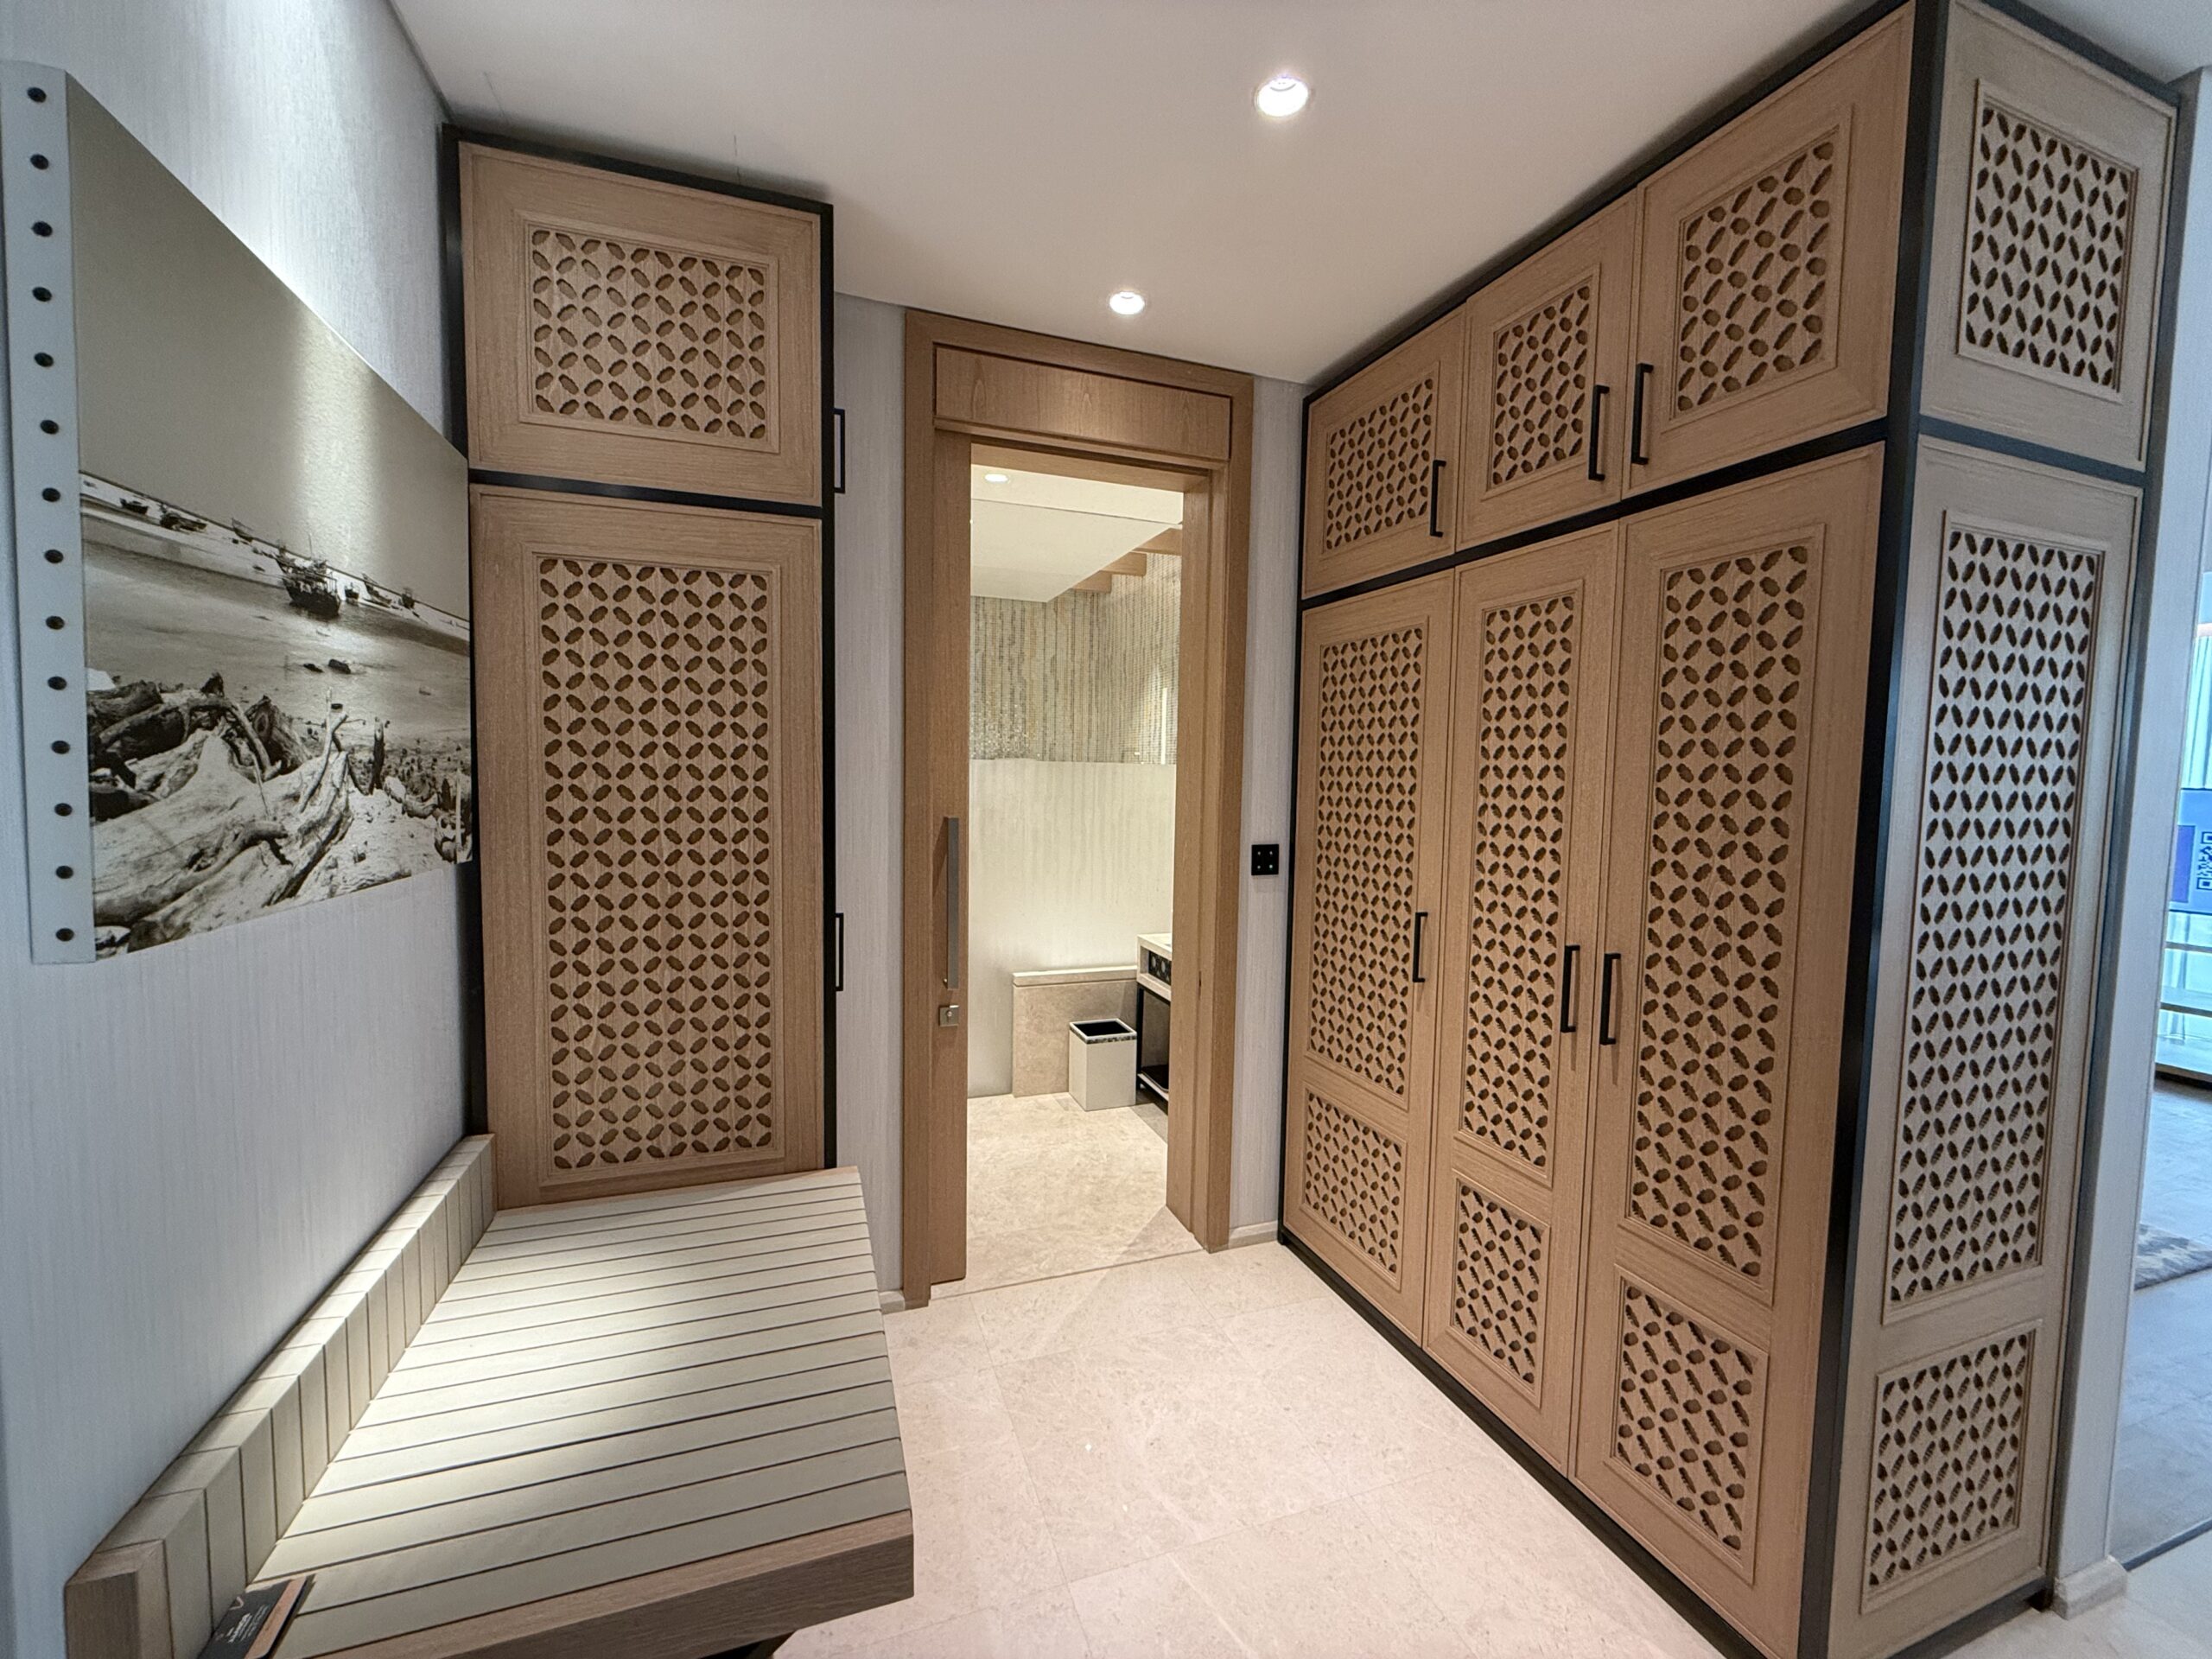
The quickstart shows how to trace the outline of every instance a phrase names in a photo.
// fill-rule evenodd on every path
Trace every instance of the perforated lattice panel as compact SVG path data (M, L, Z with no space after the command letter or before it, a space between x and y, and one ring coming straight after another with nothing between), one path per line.
M1489 464L1491 486L1495 488L1580 459L1586 452L1595 321L1594 284L1587 277L1496 332Z
M1770 1255L1776 1150L1781 1142L1789 973L1796 902L1795 857L1805 794L1799 755L1807 715L1805 661L1813 565L1808 547L1794 544L1675 569L1664 576L1654 732L1642 993L1628 1205L1630 1219L1672 1239L1736 1278L1764 1282Z
M552 557L537 566L552 1166L559 1171L760 1154L776 1145L772 989L775 885L776 715L771 582L762 574Z
M1757 1499L1768 1369L1765 1357L1707 1327L1645 1287L1624 1279L1620 1300L1617 1382L1611 1454L1618 1467L1656 1500L1734 1559L1746 1560L1757 1526Z
M1433 376L1426 376L1372 409L1349 420L1329 433L1324 443L1323 548L1332 551L1429 518L1439 389Z
M1834 361L1838 287L1834 265L1841 213L1839 135L1830 132L1689 215L1680 228L1679 305L1674 408L1684 414L1726 400L1775 378Z
M1567 592L1493 608L1482 618L1477 783L1470 803L1474 825L1469 973L1461 1100L1461 1129L1541 1173L1549 1167L1554 1066L1579 620L1575 594Z
M1330 644L1319 655L1308 1049L1392 1096L1406 1088L1411 934L1415 907L1415 859L1423 732L1425 629L1414 626Z
M764 265L535 225L529 226L528 304L534 411L541 417L759 448L772 440L772 276Z
M1510 1376L1533 1391L1541 1374L1547 1249L1545 1228L1522 1217L1462 1179L1456 1183L1452 1317L1453 1327Z
M1882 1381L1877 1398L1872 1480L1864 1583L1869 1599L1904 1587L1919 1573L2020 1526L2033 1351L2032 1335L2023 1332L1937 1359Z
M2044 1217L2102 560L2101 555L1954 524L1945 537L1940 594L1892 1206L1887 1296L1897 1305L2007 1272L2041 1259Z
M2126 316L2128 257L2139 188L2135 170L1984 94L1975 111L1974 154L1960 317L1960 350L1969 355L2113 392L2120 386Z
M1305 1094L1305 1138L1301 1194L1306 1211L1325 1224L1384 1277L1395 1282L1400 1273L1405 1190L1405 1149L1398 1140L1358 1118L1310 1089Z

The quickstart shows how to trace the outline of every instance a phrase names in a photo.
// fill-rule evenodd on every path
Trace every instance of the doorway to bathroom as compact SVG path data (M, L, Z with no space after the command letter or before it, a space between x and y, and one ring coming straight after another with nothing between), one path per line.
M992 447L970 465L969 809L965 830L968 1072L966 1274L939 1294L1067 1274L1200 1248L1166 1204L1171 1110L1176 747L1185 500L1182 490L1089 474L1083 463Z
M1225 1244L1232 1107L1251 386L1249 376L916 312L907 324L900 1241L906 1301Z

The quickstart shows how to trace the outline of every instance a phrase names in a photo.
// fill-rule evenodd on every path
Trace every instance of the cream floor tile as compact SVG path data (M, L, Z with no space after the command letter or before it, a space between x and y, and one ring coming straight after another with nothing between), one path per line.
M1465 1659L1471 1651L1463 1637L1402 1564L1366 1535L1357 1503L1347 1500L1236 1532L1174 1552L1174 1562L1224 1626L1252 1654L1268 1659L1305 1659L1325 1655L1344 1659Z
M1013 1439L1013 1425L1001 1402L995 1374L985 1370L956 1372L918 1378L894 1379L895 1401L903 1445L908 1458L925 1458Z
M926 1307L890 1313L885 1319L887 1347L893 1367L894 1383L899 1388L930 1378L969 1374L989 1369L995 1357L973 1305L969 1300L934 1299Z
M963 1300L970 1301L996 1360L1002 1363L1083 1346L1109 1346L1141 1341L1149 1335L1182 1326L1209 1326L1217 1324L1203 1300L1169 1261L1164 1259L977 1292Z
M1014 1604L987 1609L887 1638L859 1650L864 1659L1086 1659L1103 1650L1092 1648L1067 1588L1053 1588Z
M1094 1654L1101 1659L1248 1659L1251 1652L1220 1618L1186 1577L1173 1555L1164 1555L1076 1581L1069 1586L1071 1598Z
M1958 1659L2212 1659L2212 1646L2185 1632L2132 1600L2124 1599L2069 1620L2050 1613L2027 1611L1957 1650Z
M2212 1615L2212 1534L2205 1534L2152 1560L2129 1573L2127 1599L2182 1629L2202 1631Z

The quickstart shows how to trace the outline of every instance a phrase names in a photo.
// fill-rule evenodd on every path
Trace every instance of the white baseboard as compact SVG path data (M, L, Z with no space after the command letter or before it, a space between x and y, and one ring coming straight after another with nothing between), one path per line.
M2058 1576L2052 1586L2052 1611L2069 1620L2126 1594L2128 1575L2126 1567L2114 1557L2109 1554L2081 1569Z
M902 1293L894 1291L880 1291L880 1311L886 1314L906 1311L907 1302Z
M1278 1235L1278 1224L1274 1220L1232 1229L1229 1235L1224 1248L1232 1249L1245 1246L1275 1242Z

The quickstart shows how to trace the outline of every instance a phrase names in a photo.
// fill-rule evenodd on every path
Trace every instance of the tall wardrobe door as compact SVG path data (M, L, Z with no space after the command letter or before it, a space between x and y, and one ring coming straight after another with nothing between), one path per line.
M1611 839L1599 968L1597 1090L1574 1478L1767 1653L1796 1651L1827 1249L1881 465L1877 448L1627 521Z
M1302 592L1309 597L1420 563L1452 551L1459 484L1465 313L1457 309L1317 400L1308 410Z
M1626 474L1626 436L1637 226L1633 195L1618 201L1483 289L1468 304L1465 437L1462 447L1466 474L1459 493L1459 543L1470 546L1619 499Z
M1438 913L1443 874L1443 813L1453 648L1453 578L1445 574L1308 613L1304 623L1296 888L1294 893L1286 1213L1293 1231L1411 1335L1420 1336L1426 1248L1431 1073L1443 950Z
M823 1137L818 528L810 521L480 487L472 499L490 1117L501 1207L818 1166Z
M1632 432L1642 444L1629 469L1630 494L1885 414L1899 236L1913 9L1908 6L1878 23L1652 177L1643 190Z
M1897 1650L2038 1577L2045 1570L2079 1160L2084 1130L2113 771L2139 499L2133 490L2010 460L1928 442L1916 468L1881 956L1877 970L1857 1282L1849 1359L1831 1650L1843 1659Z
M1571 1433L1594 992L1619 530L1611 528L1474 563L1459 575L1446 889L1440 938L1438 1038L1426 1347L1509 1423L1563 1469Z

